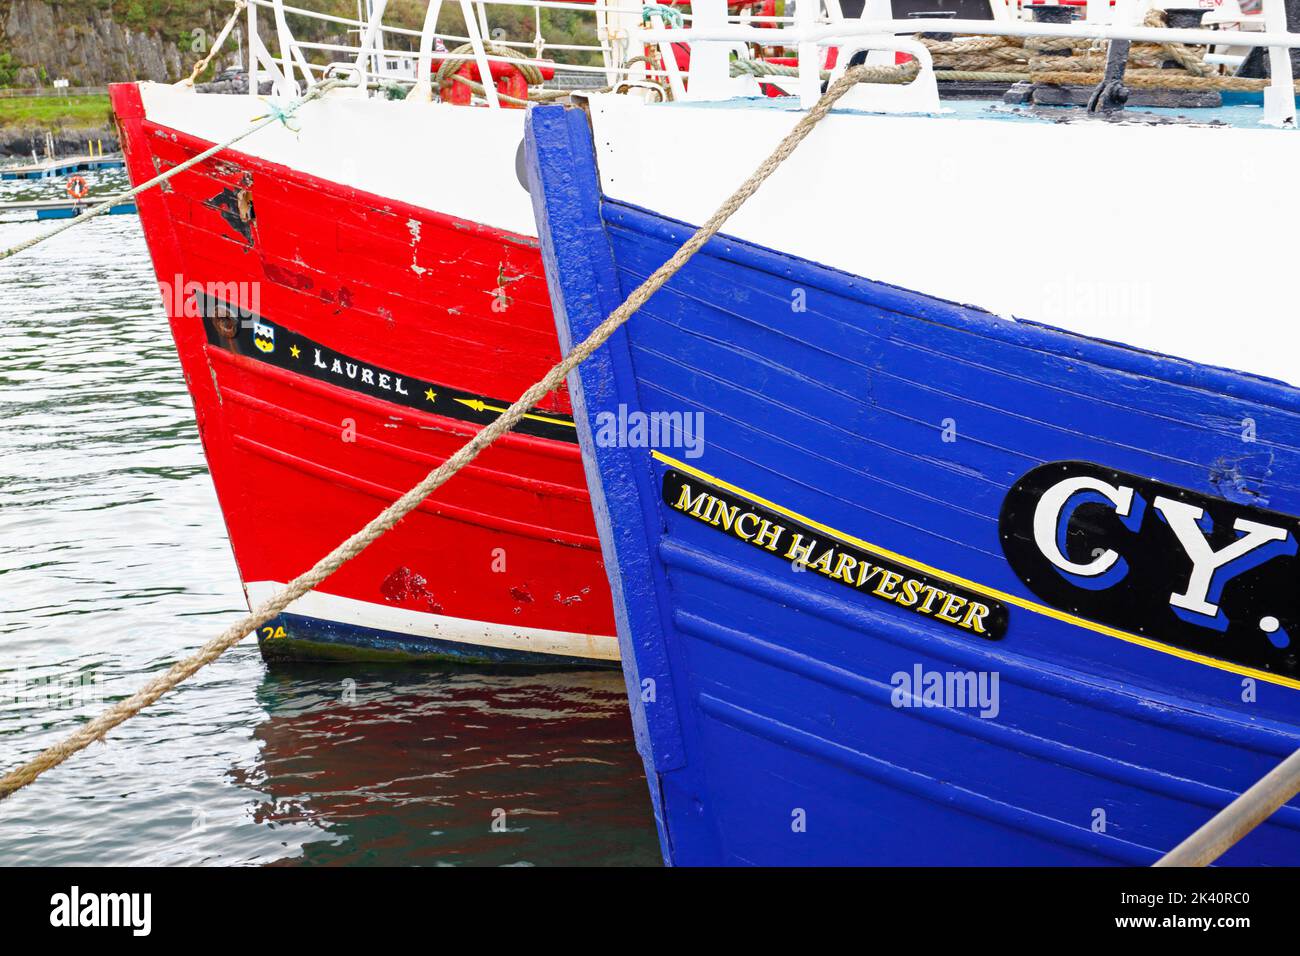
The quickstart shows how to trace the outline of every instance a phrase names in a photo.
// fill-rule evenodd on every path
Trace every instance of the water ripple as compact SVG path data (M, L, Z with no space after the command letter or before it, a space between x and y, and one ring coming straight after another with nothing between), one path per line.
M0 859L9 864L645 864L659 859L644 781L632 744L621 676L615 672L552 673L322 666L267 669L251 641L241 644L158 704L0 806ZM214 635L243 608L243 599L139 226L133 215L94 220L0 266L0 768L29 758ZM0 220L0 248L50 228L50 223ZM0 183L0 200L50 196L63 184ZM96 192L122 187L121 173L88 178Z

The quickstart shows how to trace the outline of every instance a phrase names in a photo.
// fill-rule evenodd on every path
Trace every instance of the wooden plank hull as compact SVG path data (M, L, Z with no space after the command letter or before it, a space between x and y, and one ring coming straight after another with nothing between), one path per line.
M297 144L293 132L218 155L139 197L139 210L237 562L253 604L308 568L453 452L559 357L535 239L340 183L382 133L331 129L335 116L325 110L305 120L346 146L329 153L337 179L267 159ZM261 631L267 657L386 660L426 657L559 663L617 661L610 602L566 394L555 394L520 427L363 554ZM249 108L249 98L196 95L173 103L170 92L128 84L111 90L132 180L137 184L219 142L221 115ZM427 175L428 156L411 153L409 186ZM152 116L148 104L173 108L170 127ZM211 110L212 137L195 135L207 120L202 111ZM522 186L504 182L526 204Z
M1300 745L1300 674L1290 636L1300 621L1293 581L1300 505L1300 392L1295 387L993 315L728 236L711 240L571 381L615 603L633 714L668 862L687 864L1141 865L1151 863ZM562 344L581 340L688 238L695 226L609 196L598 165L623 150L617 189L639 188L625 144L592 132L586 113L550 106L529 115L533 194ZM1287 805L1223 858L1228 864L1300 863L1300 806ZM866 188L836 209L763 206L761 189L745 223L780 215L792 236L805 224L870 223ZM726 152L737 182L772 146L731 139L726 149L706 137L692 148ZM800 149L812 168L836 140L818 130ZM660 443L635 435L632 422L674 422ZM1212 579L1196 573L1214 553L1223 559Z

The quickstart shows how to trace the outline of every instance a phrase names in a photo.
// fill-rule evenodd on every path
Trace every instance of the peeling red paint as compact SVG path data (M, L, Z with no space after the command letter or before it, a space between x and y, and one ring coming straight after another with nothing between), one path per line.
M267 260L263 265L267 279L277 284L300 291L310 290L314 284L311 278L307 275L295 272Z
M563 597L559 592L555 593L553 600L558 603L566 606L581 602L583 597L590 591L590 587L585 587L577 594L571 595L567 597Z
M427 587L427 578L402 565L395 570L381 583L380 590L386 601L397 603L416 601L422 601L430 612L439 613L444 609Z

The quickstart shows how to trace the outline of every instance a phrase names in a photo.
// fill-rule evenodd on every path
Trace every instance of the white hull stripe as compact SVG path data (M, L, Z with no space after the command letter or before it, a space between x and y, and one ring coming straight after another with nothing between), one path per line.
M470 620L382 605L319 592L311 591L290 605L285 612L322 621L380 630L407 636L422 637L471 646L608 661L619 661L618 641L615 636L591 635ZM251 607L255 607L285 587L284 583L269 581L248 582L245 589Z

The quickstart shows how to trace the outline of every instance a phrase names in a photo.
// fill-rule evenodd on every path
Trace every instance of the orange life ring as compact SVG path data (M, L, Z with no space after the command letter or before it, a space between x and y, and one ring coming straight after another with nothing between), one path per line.
M71 198L78 201L85 199L88 195L89 191L85 178L79 175L75 175L69 178L66 188L67 195Z

